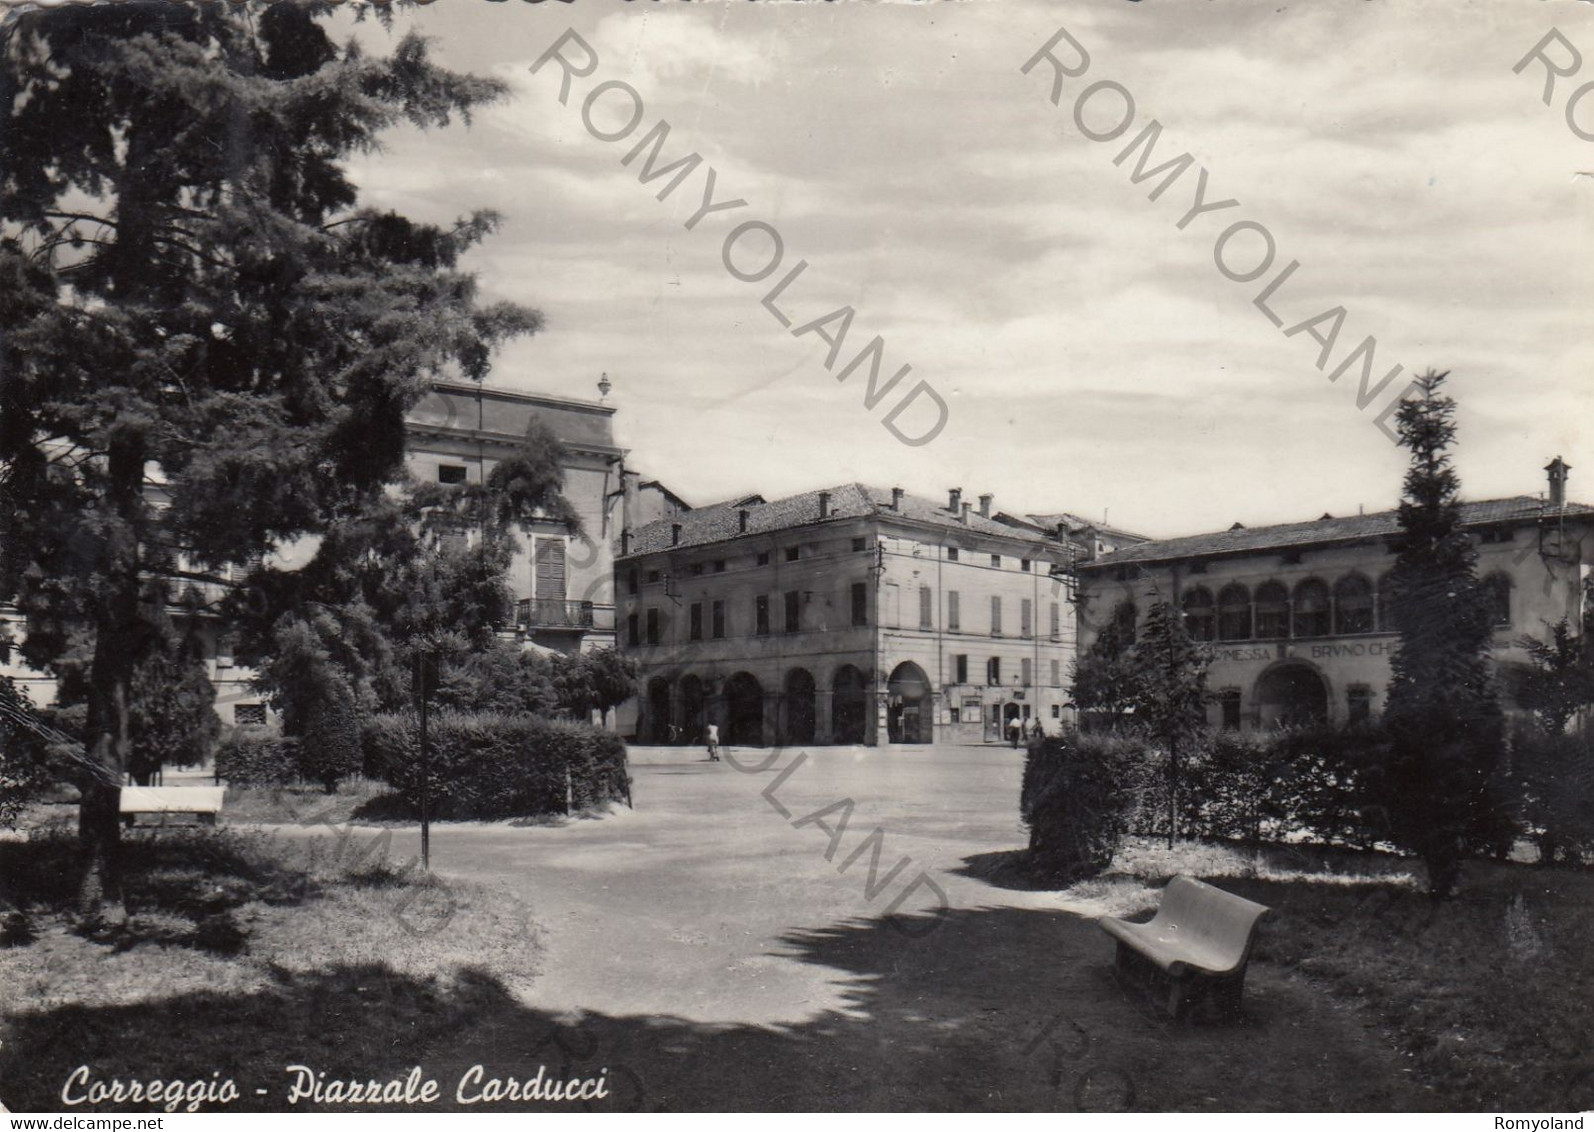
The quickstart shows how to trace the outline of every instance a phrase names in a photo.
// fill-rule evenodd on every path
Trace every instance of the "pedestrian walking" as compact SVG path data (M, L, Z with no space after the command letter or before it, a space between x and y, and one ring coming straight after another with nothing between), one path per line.
M716 723L708 723L706 730L706 736L708 756L710 761L720 761L719 751L719 731Z
M1023 730L1023 726L1019 718L1015 716L1009 720L1007 727L1012 747L1017 750Z

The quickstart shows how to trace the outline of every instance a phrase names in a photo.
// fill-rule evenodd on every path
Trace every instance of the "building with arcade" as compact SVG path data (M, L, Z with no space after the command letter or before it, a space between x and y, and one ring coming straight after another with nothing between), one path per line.
M997 740L1010 718L1058 729L1075 642L1070 564L1081 548L1037 526L1003 523L991 514L992 496L981 496L978 509L955 488L942 503L891 489L849 483L770 501L756 494L682 511L625 532L615 570L621 646L642 668L638 737L650 742L697 741L711 721L731 744L912 743Z
M1087 650L1109 624L1132 638L1150 605L1162 599L1177 602L1191 635L1211 649L1208 687L1216 696L1209 710L1211 724L1232 727L1267 727L1298 720L1353 721L1379 713L1383 705L1398 639L1389 611L1389 574L1399 547L1400 525L1395 511L1251 528L1237 523L1226 531L1125 545L1080 564L1080 649ZM1495 621L1495 659L1510 663L1527 659L1518 643L1525 634L1547 639L1549 626L1563 619L1579 627L1594 551L1594 508L1566 500L1567 465L1558 457L1548 465L1548 493L1462 503L1461 526L1476 545L1478 574L1488 588Z

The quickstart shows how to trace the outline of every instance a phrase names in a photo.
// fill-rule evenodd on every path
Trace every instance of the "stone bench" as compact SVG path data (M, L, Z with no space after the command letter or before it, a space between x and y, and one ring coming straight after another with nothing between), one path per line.
M1266 907L1183 875L1170 880L1154 918L1147 923L1134 923L1113 917L1101 917L1098 924L1117 941L1116 973L1122 980L1139 984L1160 1001L1170 1016L1177 1018L1198 998L1210 998L1227 1011L1238 1012L1245 973L1260 921L1270 910Z
M125 786L120 789L119 811L126 826L133 827L138 814L159 814L163 815L174 814L190 814L195 816L200 824L214 825L223 804L226 787L218 786L147 787L137 786Z

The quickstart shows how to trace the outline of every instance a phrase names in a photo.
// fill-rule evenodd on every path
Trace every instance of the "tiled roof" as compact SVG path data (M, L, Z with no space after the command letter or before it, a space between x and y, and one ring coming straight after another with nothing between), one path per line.
M1148 536L1110 526L1103 522L1099 523L1071 513L1060 512L1047 514L1029 514L1025 516L1030 522L1049 530L1055 530L1059 524L1064 524L1069 533L1077 534L1089 529L1094 530L1103 534L1142 541L1148 541Z
M1028 535L1007 525L971 512L966 524L940 503L904 493L900 510L891 509L892 491L852 482L740 508L729 502L691 510L672 519L660 520L639 527L631 533L630 553L636 555L679 547L697 546L819 523L819 495L829 493L828 521L874 516L905 519L942 526L950 530L986 534L1038 544L1050 544L1047 538ZM672 544L672 525L678 523L682 529L680 543ZM740 530L739 510L748 511L747 531Z
M1249 552L1330 542L1349 542L1395 536L1401 531L1397 511L1391 510L1368 514L1251 528L1242 528L1155 541L1124 547L1082 567L1088 568L1154 561ZM1462 525L1473 526L1512 521L1534 521L1547 514L1547 503L1533 496L1516 497L1461 503L1460 508ZM1594 507L1569 502L1562 513L1569 516L1594 516Z

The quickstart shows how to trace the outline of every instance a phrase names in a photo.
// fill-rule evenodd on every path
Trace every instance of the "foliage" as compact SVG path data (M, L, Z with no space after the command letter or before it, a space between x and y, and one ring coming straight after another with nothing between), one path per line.
M204 764L212 753L221 731L221 722L214 709L215 695L197 640L187 636L175 638L146 658L135 668L130 686L130 723L132 751L129 771L136 782L147 785L159 769L168 766L186 767Z
M251 729L237 729L220 743L216 754L215 775L231 785L281 786L294 782L301 776L297 740L273 732Z
M1586 729L1580 733L1546 732L1537 728L1517 727L1513 735L1513 765L1521 791L1525 824L1538 840L1541 863L1579 865L1594 854L1594 733Z
M1119 624L1115 620L1103 627L1083 657L1071 662L1070 698L1078 709L1084 712L1096 712L1116 717L1135 707L1141 698L1140 671Z
M439 707L463 712L524 713L547 716L558 710L560 700L549 658L538 652L510 642L496 642L491 647L465 655L462 659L441 665L439 681L430 702Z
M1520 637L1517 643L1529 655L1529 665L1520 672L1515 690L1516 702L1533 713L1542 729L1549 735L1558 735L1564 731L1568 722L1579 710L1594 705L1594 637L1594 615L1585 613L1581 634L1564 618L1550 627L1550 639L1545 642L1531 636Z
M1504 726L1488 661L1493 632L1486 594L1476 576L1476 549L1459 524L1459 480L1447 451L1455 436L1455 402L1442 392L1445 375L1429 372L1417 381L1421 396L1403 401L1396 413L1402 444L1412 452L1399 511L1402 539L1391 575L1393 616L1400 635L1383 720L1391 740L1389 756L1379 769L1375 788L1385 808L1388 840L1423 857L1433 896L1448 896L1454 889L1463 859L1509 838L1500 785L1504 750Z
M1029 852L1034 870L1067 883L1099 874L1110 864L1128 828L1135 795L1129 785L1129 771L1144 746L1134 736L1067 732L1059 737L1046 737L1029 744L1021 798L1021 810L1030 832Z
M150 579L200 576L338 523L401 473L405 412L439 375L483 376L494 344L538 328L538 314L509 304L483 305L458 259L493 230L497 218L481 212L442 228L360 206L342 162L375 149L384 130L401 124L437 128L504 93L503 84L454 74L430 63L424 39L405 35L388 58L334 45L320 24L332 6L291 0L275 3L77 5L16 15L0 55L0 103L10 108L0 189L0 547L0 596L45 624L86 626L92 634L86 744L105 775L83 795L84 912L120 905L109 857L119 835L113 781L131 762L126 696L137 664L153 650L166 595ZM30 632L23 653L34 666L47 666L62 635ZM154 471L160 499L145 491Z
M303 777L321 784L328 795L335 793L339 781L360 771L362 766L362 741L359 714L352 691L341 673L333 673L309 705L297 746L299 769Z
M67 776L70 762L29 724L48 724L33 707L25 689L20 687L8 676L0 675L0 827L14 827L24 808L31 802L45 794L53 783Z
M1166 786L1170 818L1169 841L1176 835L1173 815L1177 814L1182 756L1193 748L1206 722L1206 675L1209 659L1190 638L1181 611L1169 601L1156 601L1148 611L1145 632L1134 648L1134 663L1138 675L1139 695L1136 717L1138 723L1159 740L1166 755Z
M611 733L587 725L541 719L531 716L443 711L428 718L428 793L430 814L443 819L493 819L567 812L567 791L572 809L630 797L624 742ZM373 717L365 729L366 756L415 812L419 811L422 781L417 720L408 715Z
M635 695L639 670L636 662L612 647L552 658L554 679L558 694L560 710L572 718L584 721L592 711L605 712Z

